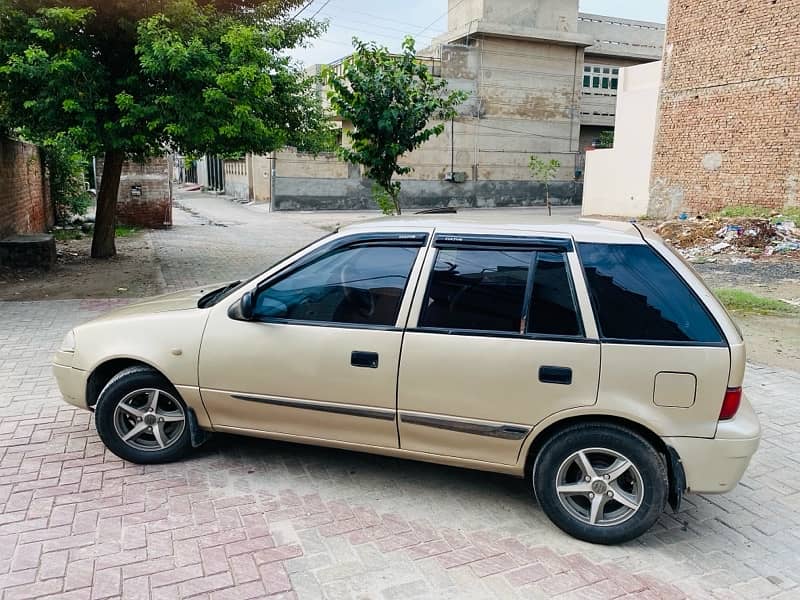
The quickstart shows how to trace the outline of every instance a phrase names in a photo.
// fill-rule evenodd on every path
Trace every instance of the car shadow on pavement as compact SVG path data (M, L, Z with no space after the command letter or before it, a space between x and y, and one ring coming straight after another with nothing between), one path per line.
M277 498L287 492L303 495L317 495L327 500L344 500L355 505L369 506L379 512L402 513L407 519L426 519L458 529L498 528L534 540L548 531L551 541L567 549L578 543L557 532L539 507L528 480L500 474L337 449L216 433L205 445L195 451L189 460L189 469L207 481L212 489ZM667 508L651 530L636 540L623 544L619 548L659 548L666 544L697 541L717 531L721 499L710 500L703 496L688 495L678 514Z
M450 496L477 501L476 506L484 503L508 505L515 510L537 513L536 519L543 518L527 480L505 475L338 449L222 434L215 434L205 445L195 451L193 459L221 467L216 473L228 473L223 485L244 485L252 491L277 494L285 488L300 489L326 496L346 496L363 495L365 500L404 496L451 502Z

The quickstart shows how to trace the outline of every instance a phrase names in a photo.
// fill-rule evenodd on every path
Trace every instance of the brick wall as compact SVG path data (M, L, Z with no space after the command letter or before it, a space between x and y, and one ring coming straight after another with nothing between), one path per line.
M48 183L40 151L34 146L6 139L0 137L0 239L14 234L27 233L42 233L54 224L55 216L49 193Z
M172 199L170 181L170 165L168 156L154 159L146 163L127 162L124 164L120 182L117 207L117 224L121 225L148 228L162 228L172 223ZM102 178L103 160L97 160L97 169L98 189Z
M673 215L683 209L693 213L704 213L732 205L757 205L777 209L800 204L800 70L798 60L798 32L800 28L800 0L673 0L670 5L664 61L664 82L660 100L660 113L655 149L649 213L657 216Z

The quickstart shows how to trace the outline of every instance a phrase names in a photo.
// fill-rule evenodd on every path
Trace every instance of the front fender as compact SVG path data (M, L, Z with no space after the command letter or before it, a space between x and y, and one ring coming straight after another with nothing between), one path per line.
M209 311L197 309L105 318L90 322L75 329L76 345L72 367L91 373L102 364L115 359L131 359L151 366L166 376L173 385L180 386L198 387L198 361L203 332Z

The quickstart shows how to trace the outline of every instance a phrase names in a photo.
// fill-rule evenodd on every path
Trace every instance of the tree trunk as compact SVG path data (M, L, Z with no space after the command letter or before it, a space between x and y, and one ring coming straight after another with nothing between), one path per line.
M115 240L116 216L116 209L118 193L122 169L125 158L124 152L109 149L105 154L101 183L97 196L97 206L93 239L91 253L92 258L104 259L113 257L116 253Z
M549 186L546 182L545 184L546 192L546 204L548 211L548 215L552 217L552 208L549 193Z
M401 216L402 212L400 204L399 199L400 190L393 189L391 195L395 208L395 213L397 216Z

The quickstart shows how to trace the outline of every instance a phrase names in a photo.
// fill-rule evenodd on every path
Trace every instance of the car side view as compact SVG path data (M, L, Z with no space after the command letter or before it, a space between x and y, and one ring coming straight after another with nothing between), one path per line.
M138 464L178 460L216 431L387 455L527 477L543 511L561 530L591 543L612 544L633 539L651 528L668 503L677 511L684 493L729 492L740 480L759 444L760 425L742 390L745 367L745 341L727 313L695 273L654 234L633 224L584 221L562 222L525 217L514 223L447 215L423 215L359 223L327 236L246 282L167 295L117 310L69 332L54 360L55 374L66 402L94 412L98 434L112 453Z

